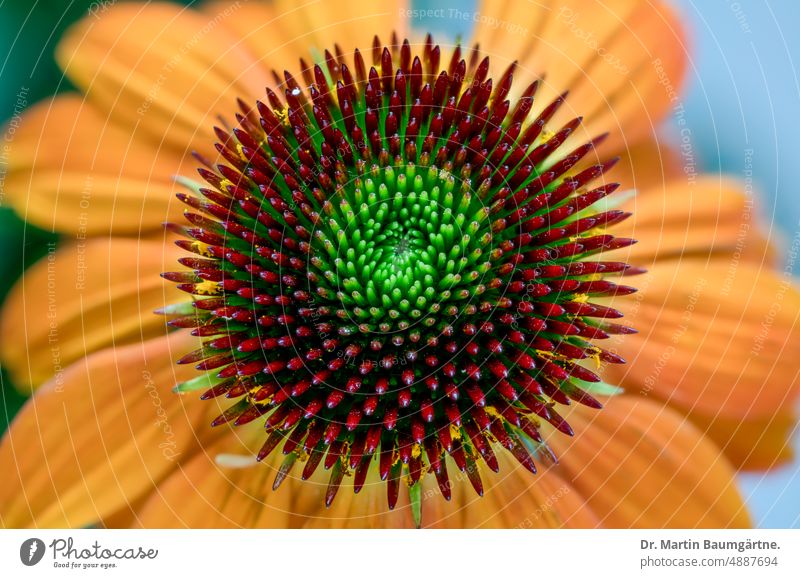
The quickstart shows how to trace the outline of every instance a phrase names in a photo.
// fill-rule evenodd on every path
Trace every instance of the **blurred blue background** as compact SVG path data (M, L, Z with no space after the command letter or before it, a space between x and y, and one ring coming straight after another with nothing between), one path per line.
M790 239L800 228L800 198L795 190L800 179L797 138L800 133L800 83L794 57L800 58L800 37L796 33L798 3L794 0L713 0L673 0L689 22L692 57L688 90L684 99L688 121L703 168L743 176L746 150L752 150L753 183L760 195L760 212L765 223L773 224L773 235ZM21 98L30 103L69 86L65 84L52 59L53 48L64 28L87 11L91 0L0 0L0 122L10 118ZM763 527L800 527L800 468L797 464L765 474L740 475L740 483L757 523ZM48 233L24 226L6 209L0 208L0 301L24 268L43 254L46 242L52 238ZM24 400L3 377L3 394L0 409L0 432ZM435 19L433 31L453 35L467 35L470 22ZM472 1L440 0L417 0L414 6L472 9Z

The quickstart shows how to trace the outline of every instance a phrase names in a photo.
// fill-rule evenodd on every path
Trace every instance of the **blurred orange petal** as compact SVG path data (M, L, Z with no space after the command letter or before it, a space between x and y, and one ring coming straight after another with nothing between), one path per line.
M210 14L218 14L231 9L231 15L222 22L224 26L237 34L256 57L281 75L285 67L296 71L301 56L310 65L317 62L326 49L333 52L335 44L346 54L351 54L357 48L366 55L370 53L374 36L378 35L383 42L388 42L393 31L402 39L408 34L406 21L402 16L408 5L407 0L390 0L379 2L340 2L336 0L279 0L268 3L210 2L203 9Z
M222 470L215 460L216 454L229 452L236 443L230 431L229 436L223 437L214 444L207 446L179 469L174 470L158 487L144 503L136 518L134 525L150 528L231 528L252 526L286 528L291 518L289 513L292 497L284 493L280 495L271 490L270 468L264 467L256 469L254 459L251 467Z
M575 439L553 436L550 441L559 457L561 475L581 493L604 526L623 528L635 527L648 528L674 527L681 528L707 527L712 528L746 527L750 524L744 503L736 488L734 470L713 443L704 438L702 433L679 414L647 399L625 395L609 399L602 411L592 411L580 406L568 415L575 428Z
M641 290L634 299L616 300L615 305L626 313L626 322L641 332L615 341L615 349L628 361L627 365L608 368L607 378L623 384L630 393L642 392L666 401L706 424L713 418L765 424L772 417L793 407L800 388L800 369L797 364L800 345L794 337L800 320L800 296L790 278L748 262L689 259L680 262L664 261L643 277L628 279ZM746 438L753 433L748 427L732 432ZM783 450L783 443L773 446L773 461ZM733 444L746 443L744 439Z
M93 352L109 347L118 346L165 334L166 322L164 317L154 313L154 309L189 298L159 276L162 271L175 267L175 260L184 253L173 245L162 240L140 240L114 237L67 244L54 251L26 271L9 294L0 319L0 359L19 387L36 387L55 375L59 381L63 368Z
M405 483L401 483L400 499L394 510L387 509L386 484L378 479L376 457L364 488L357 495L346 482L339 490L330 509L324 505L330 471L319 467L308 481L298 479L304 463L297 463L277 491L271 489L279 467L286 457L278 451L262 464L256 464L248 447L249 441L231 440L232 436L220 440L163 482L137 515L136 525L146 527L176 527L381 528L412 528L414 524ZM534 477L498 449L498 459L502 465L500 474L483 471L485 496L477 496L464 475L450 465L452 500L448 503L441 497L433 473L423 477L421 490L423 527L442 528L512 528L595 527L597 519L578 493L572 490L554 470ZM263 441L262 433L252 428L243 437ZM226 467L222 459L230 459L242 461L243 467Z
M0 488L0 520L5 527L85 527L114 512L143 494L176 466L175 462L194 449L194 431L207 409L202 403L184 406L183 398L172 393L170 384L193 376L195 372L191 367L178 368L173 363L175 355L192 347L197 340L182 333L120 348L104 350L76 363L66 370L61 381L54 380L38 390L13 421L0 446L0 468L4 473L4 481Z
M264 88L269 82L267 70L236 36L225 29L222 23L235 12L236 7L214 14L204 14L169 3L125 3L112 4L99 18L86 17L67 32L58 46L57 60L70 79L104 115L127 129L134 139L148 138L151 148L171 147L182 155L193 149L214 155L212 126L219 123L218 114L231 115L237 109L236 100L239 96L249 104L264 94Z
M24 112L9 148L9 162L4 188L7 199L21 217L42 228L85 238L92 235L128 235L157 230L165 221L177 219L181 213L181 205L174 197L175 186L173 180L181 165L181 157L170 150L159 149L134 137L129 131L113 123L80 96L66 95L42 102Z
M660 138L650 137L643 139L636 143L617 152L620 159L616 166L606 174L606 180L620 183L623 189L634 189L639 196L652 193L660 194L667 183L679 178L684 174L680 154L671 146Z
M704 416L700 414L692 414L692 419L705 432L707 436L718 444L737 468L754 471L767 471L787 464L795 458L793 447L793 438L797 430L797 420L794 408L788 408L765 418L731 419L720 416Z
M587 132L593 135L611 131L608 148L620 150L655 132L660 122L677 99L683 83L688 59L683 27L677 14L663 2L642 2L638 0L620 0L609 4L590 0L571 0L555 3L530 0L517 3L506 0L484 0L479 3L474 19L477 23L473 40L494 60L495 66L505 67L516 59L526 77L544 77L543 90L537 94L539 101L547 103L566 90L571 91L566 105L551 122L559 127L572 117L585 115Z
M678 178L643 190L619 208L633 212L632 218L614 228L614 235L636 238L637 244L626 250L624 258L637 265L648 267L657 259L704 257L713 254L736 256L740 260L752 260L760 264L767 252L766 244L757 226L757 217L754 213L753 199L747 196L743 183L729 178L709 175L695 178L690 182Z

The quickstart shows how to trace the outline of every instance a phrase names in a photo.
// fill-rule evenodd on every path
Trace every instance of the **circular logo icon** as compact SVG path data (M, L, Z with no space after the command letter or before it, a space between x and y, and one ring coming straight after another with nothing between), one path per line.
M22 563L27 566L33 566L40 562L45 553L45 545L43 541L37 538L31 538L24 541L20 547L20 558Z

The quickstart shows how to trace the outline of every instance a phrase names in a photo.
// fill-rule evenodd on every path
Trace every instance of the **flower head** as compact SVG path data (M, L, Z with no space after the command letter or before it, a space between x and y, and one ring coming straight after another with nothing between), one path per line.
M611 236L605 229L627 218L631 213L595 207L619 186L596 182L615 160L575 169L605 136L575 147L567 143L581 117L550 133L548 123L566 97L562 95L529 119L539 80L532 82L513 103L508 98L515 73L513 65L496 81L488 77L489 59L473 49L468 62L456 47L447 66L440 66L441 50L429 37L418 55L408 41L383 48L375 37L369 69L357 48L351 60L326 51L324 63L302 71L308 92L286 71L282 98L267 88L268 103L242 104L236 129L217 129L217 149L226 162L198 170L210 187L178 197L190 207L180 246L196 255L179 259L189 270L164 274L194 296L193 302L167 308L172 324L205 338L203 346L179 359L209 373L177 386L181 392L205 387L204 399L222 396L238 400L212 423L242 425L263 417L267 436L257 460L280 448L285 456L272 485L276 489L299 460L305 480L321 465L331 470L326 498L330 505L346 472L353 471L355 493L360 491L373 462L387 484L389 508L395 507L403 474L413 491L425 471L434 472L443 495L449 499L448 456L481 496L484 488L475 462L500 470L493 448L504 447L527 469L536 474L533 455L554 458L538 430L542 421L571 436L572 430L557 408L573 400L596 409L602 406L591 394L600 378L580 362L589 358L620 364L623 359L592 342L630 329L613 321L623 314L591 300L634 292L606 278L632 272L626 263L598 259L602 252L629 246L633 240Z
M0 518L5 526L308 527L420 525L451 527L742 526L750 523L734 477L736 467L766 468L790 457L786 440L795 425L798 292L775 270L742 186L714 175L685 175L680 158L655 129L678 97L687 62L679 17L661 2L566 3L561 7L481 1L469 50L426 42L371 43L375 33L413 37L402 0L374 3L274 0L183 8L167 3L120 2L72 27L55 55L78 93L59 95L24 112L9 151L3 196L28 221L64 234L57 251L28 270L2 308L0 351L3 368L32 395L0 442ZM302 57L299 74L270 74L270 68L293 70ZM186 178L200 166L204 184ZM186 189L175 198L175 174ZM615 194L609 174L627 190Z

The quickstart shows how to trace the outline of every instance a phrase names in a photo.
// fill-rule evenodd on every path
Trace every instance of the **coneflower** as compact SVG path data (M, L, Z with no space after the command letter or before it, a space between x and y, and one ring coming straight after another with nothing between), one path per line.
M30 396L0 442L0 524L6 527L283 528L443 528L748 527L752 522L736 482L737 469L770 469L789 461L797 392L799 294L775 267L775 250L749 208L754 200L744 183L707 173L688 188L681 161L657 129L680 95L689 66L683 18L664 2L563 2L558 16L546 4L479 1L465 44L482 50L402 44L402 37L425 33L402 0L375 3L316 0L309 2L203 2L189 8L166 2L118 2L72 26L58 42L55 58L75 89L35 104L15 119L3 189L4 201L30 224L58 232L63 241L51 257L33 264L11 290L0 311L0 361L6 374ZM173 180L200 165L206 179L183 179L192 223L185 227ZM623 157L612 175L638 195L611 194L608 173L614 153ZM770 317L769 344L753 359L753 340ZM648 331L601 341L623 322ZM185 235L180 248L159 231L165 221ZM396 28L400 39L372 49L373 36ZM53 338L52 303L58 303L58 344ZM628 280L641 289L635 298L605 296L629 292ZM650 268L645 276L621 278L640 270L610 260ZM271 76L268 67L305 72ZM613 130L600 149L594 136ZM164 333L166 321L186 328ZM207 425L221 412L226 425ZM741 251L742 222L750 232ZM512 22L520 35L495 24Z
M455 49L445 64L441 49L428 37L417 55L408 40L383 47L377 37L367 57L357 50L349 59L338 49L325 53L324 65L301 65L305 91L289 71L275 81L285 89L252 106L240 100L236 128L217 128L217 149L227 163L214 166L198 154L207 186L177 196L190 207L179 245L193 254L179 260L188 270L163 274L195 297L191 302L165 308L173 327L190 328L204 345L178 362L195 364L203 374L176 387L179 392L203 390L203 400L223 396L236 401L211 424L264 422L265 440L258 461L277 450L286 455L272 485L276 489L291 472L306 480L319 466L330 470L326 502L330 506L345 476L352 476L354 492L361 491L371 467L386 482L389 508L395 507L402 482L407 486L418 519L420 478L432 471L445 498L451 497L447 462L465 473L478 495L484 492L477 462L499 471L495 451L508 451L533 474L536 460L556 460L539 431L545 421L568 436L573 432L557 408L573 401L600 409L594 395L611 392L585 361L620 363L624 360L593 342L631 329L611 321L622 314L591 299L631 293L633 289L606 279L638 271L621 262L599 260L598 254L634 243L604 231L631 213L596 206L619 186L594 182L616 162L582 163L605 135L575 147L564 145L582 118L551 130L548 122L567 97L565 93L530 118L540 81L528 85L518 98L510 99L514 64L498 80L488 79L489 60L477 50Z

